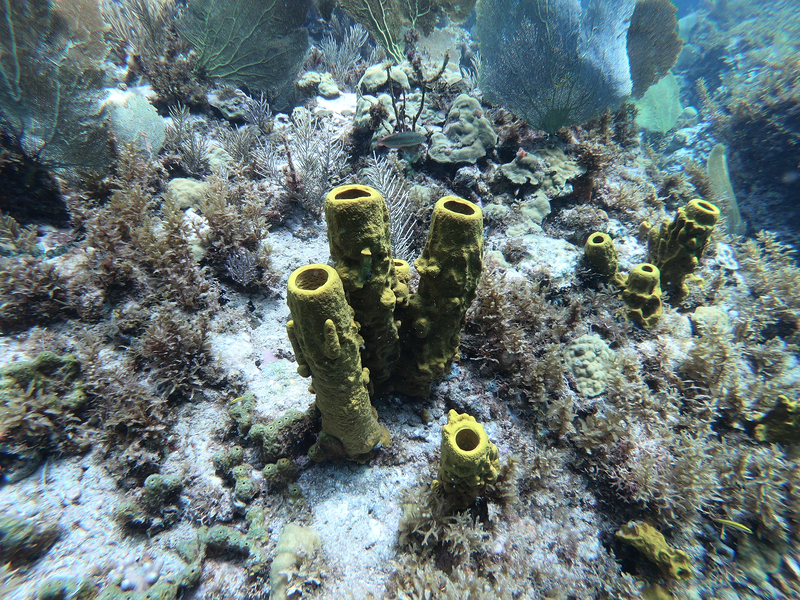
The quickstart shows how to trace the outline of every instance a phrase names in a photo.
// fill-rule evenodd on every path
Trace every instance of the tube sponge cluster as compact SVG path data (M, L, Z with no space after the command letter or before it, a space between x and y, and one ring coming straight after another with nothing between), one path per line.
M720 215L720 209L705 200L693 199L684 207L679 208L673 221L664 221L660 228L651 228L648 235L650 262L637 265L627 277L619 273L617 251L610 236L601 232L591 233L584 247L585 256L596 271L609 278L611 283L622 290L622 296L627 306L627 316L645 328L653 328L663 313L662 296L662 284L670 293L671 302L681 302L689 292L685 281L697 267Z
M686 277L696 269L709 240L713 229L720 217L720 211L718 207L704 200L693 199L686 206L678 209L675 219L671 222L665 221L659 229L652 228L649 235L650 260L661 272L661 283L671 294L671 302L680 302L689 292L685 282Z
M379 192L367 186L348 185L335 188L326 196L325 209L331 255L336 268L320 264L304 266L289 277L287 300L293 318L286 327L297 359L299 375L312 378L311 392L316 393L326 447L333 437L341 443L345 457L361 461L379 444L389 444L388 432L378 424L369 396L394 390L411 396L428 396L432 382L447 373L457 352L466 311L475 296L482 269L483 225L481 208L469 201L449 195L435 204L429 235L422 256L414 263L421 277L417 293L409 294L410 265L392 257L388 210Z

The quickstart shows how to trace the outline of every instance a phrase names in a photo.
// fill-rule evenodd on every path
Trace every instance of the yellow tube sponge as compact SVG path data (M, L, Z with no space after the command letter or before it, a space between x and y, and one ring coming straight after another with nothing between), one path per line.
M382 196L373 188L363 185L345 185L334 188L325 198L324 209L327 224L330 253L347 295L349 304L355 312L355 319L360 325L364 346L361 356L363 366L369 369L372 383L376 386L387 380L400 355L397 328L394 315L398 282L392 257L388 208Z
M585 255L588 260L598 272L611 279L611 282L618 287L624 286L624 279L618 271L618 267L619 261L617 252L612 239L609 235L601 232L595 232L589 236L584 247Z
M621 541L634 547L647 558L659 566L663 572L674 579L685 580L693 577L693 569L691 563L691 559L686 552L672 548L667 543L662 533L650 525L642 522L630 521L616 532L615 536Z
M686 206L678 209L675 219L671 223L664 221L659 229L652 228L649 233L649 244L650 262L656 265L661 273L661 282L671 295L671 301L680 302L689 292L685 282L686 277L695 271L706 247L712 231L720 216L719 208L705 200L693 199Z
M481 493L487 484L497 480L500 465L498 448L489 439L483 427L473 416L449 410L448 424L444 426L442 433L441 455L438 482L448 494L463 494L468 497L475 498Z
M628 276L622 296L627 306L627 314L629 318L645 328L653 328L663 313L663 307L661 298L660 277L659 269L653 265L646 262L635 267Z
M760 442L776 442L790 444L800 442L800 403L796 400L790 400L786 395L779 395L775 406L765 414L754 428L753 435Z
M411 295L407 309L399 310L401 321L402 370L395 374L394 385L396 390L411 396L428 396L432 382L446 374L457 352L466 311L475 296L482 269L482 257L484 248L482 211L476 204L454 196L445 196L436 203L425 247L421 257L414 262L420 277L417 293Z
M389 444L389 433L377 422L376 413L371 405L367 388L370 372L362 367L359 351L362 341L350 307L346 301L342 282L334 268L322 264L311 264L295 270L288 279L287 301L292 317L286 328L295 354L300 376L312 376L311 391L316 394L316 405L322 415L323 432L338 439L342 443L346 457L361 461L379 444Z

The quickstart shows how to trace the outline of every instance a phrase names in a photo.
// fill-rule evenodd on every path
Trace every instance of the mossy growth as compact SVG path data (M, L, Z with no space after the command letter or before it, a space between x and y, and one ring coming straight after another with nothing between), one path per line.
M198 539L206 548L210 555L230 555L247 557L250 553L250 548L245 535L233 527L226 526L221 524L208 528L201 528L198 533Z
M36 600L65 600L71 594L75 587L75 582L65 578L59 577L49 577L42 582L37 589Z
M235 481L234 492L234 497L241 502L247 503L253 500L260 490L258 482L250 476L250 467L247 465L238 465L232 469L232 475Z
M517 500L517 468L519 460L517 456L510 456L501 464L495 480L485 486L479 499L445 492L443 486L420 485L401 494L402 514L399 523L399 545L404 549L420 556L435 556L450 563L461 563L473 552L480 551L488 537L488 531L492 528L503 509Z
M217 474L229 480L233 479L233 468L243 463L244 451L241 446L237 445L226 451L221 451L215 454L212 459Z
M668 576L674 579L683 580L691 578L694 574L691 558L684 551L675 549L668 545L662 533L647 523L631 521L622 527L615 534L616 538L624 543L632 546L648 559L657 565Z
M132 530L146 531L150 533L170 527L177 521L179 514L177 506L178 502L178 497L183 486L181 479L176 476L166 476L156 473L148 476L140 490L134 492L117 506L115 513L116 520L123 526Z
M11 566L20 566L33 561L37 559L47 552L60 537L61 532L55 524L40 513L36 515L29 516L17 515L7 513L0 516L0 561Z
M151 474L145 479L144 486L144 501L147 507L152 510L158 510L166 504L175 502L179 493L182 489L183 485L179 477L175 476L166 476L159 474Z
M649 260L661 271L661 283L670 294L672 302L680 302L690 293L685 281L696 269L710 238L712 232L721 214L719 208L705 200L693 199L686 206L678 209L675 219L671 223L665 220L659 228L652 228L649 233Z
M246 392L243 396L233 400L228 409L228 413L231 418L237 425L240 436L247 436L252 425L253 417L253 413L256 403L256 396L251 392Z
M662 293L660 285L660 271L654 264L644 263L634 267L628 276L622 295L627 307L627 316L633 321L647 329L654 327L663 314Z
M73 355L59 356L53 352L45 351L32 360L13 362L0 369L0 439L4 440L11 452L26 456L42 457L52 452L63 453L83 452L89 449L90 444L87 431L81 420L87 401L81 377L81 365Z

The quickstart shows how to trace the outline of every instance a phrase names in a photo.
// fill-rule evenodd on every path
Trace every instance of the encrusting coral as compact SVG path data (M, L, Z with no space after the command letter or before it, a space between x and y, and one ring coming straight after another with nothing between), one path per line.
M569 343L564 350L565 363L576 379L578 391L586 397L593 397L601 395L606 390L608 372L612 367L616 356L605 341L597 335L584 335Z

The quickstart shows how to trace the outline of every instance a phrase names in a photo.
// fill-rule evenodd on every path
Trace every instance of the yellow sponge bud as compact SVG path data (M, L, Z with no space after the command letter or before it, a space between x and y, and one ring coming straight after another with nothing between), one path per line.
M477 497L487 484L496 481L500 467L497 447L490 442L483 427L473 416L450 410L448 424L443 428L439 477L439 482L448 493L462 493Z
M627 313L629 318L646 328L653 328L663 313L663 307L661 298L660 275L659 269L655 265L644 263L635 267L630 273L627 279L625 288L622 295L627 307Z

